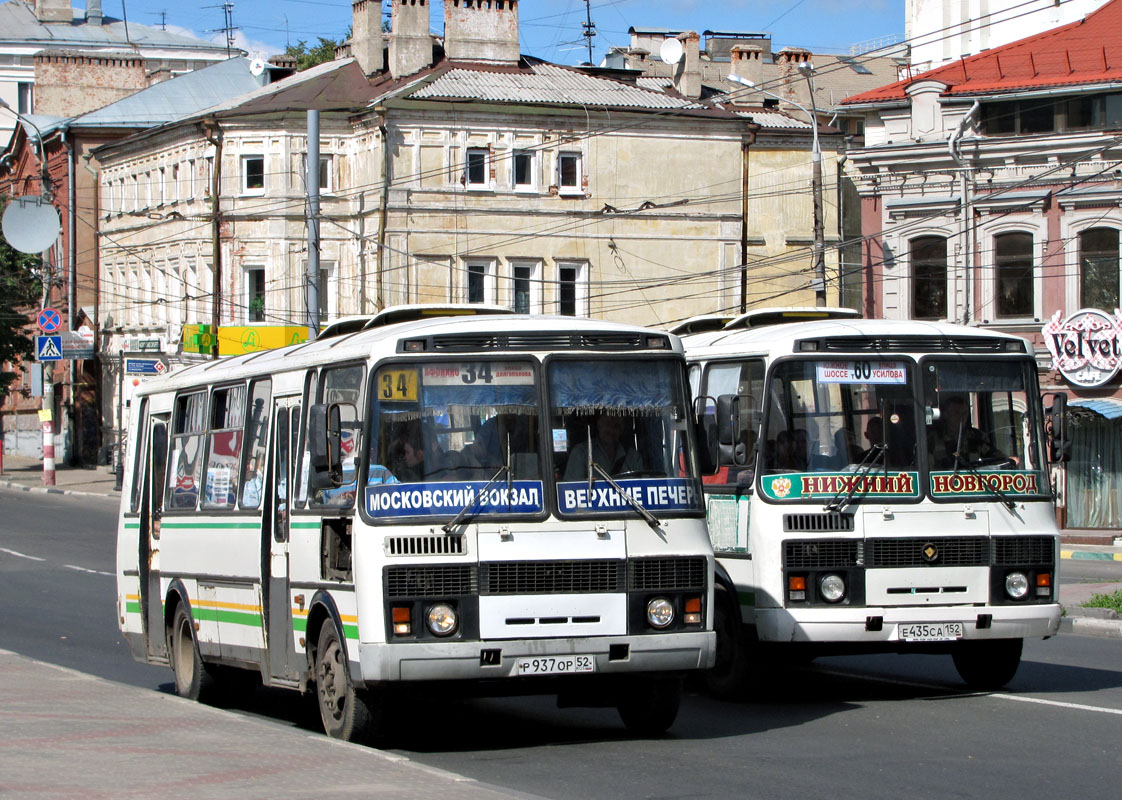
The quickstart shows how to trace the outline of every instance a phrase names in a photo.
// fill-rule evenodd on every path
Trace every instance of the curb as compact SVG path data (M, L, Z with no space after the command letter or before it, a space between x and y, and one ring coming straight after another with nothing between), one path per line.
M105 493L89 492L77 490L63 489L55 487L29 487L19 483L5 480L0 480L0 487L27 492L62 495L68 495L103 498L115 500L119 499L120 492Z
M1061 617L1059 632L1081 635L1089 635L1122 639L1122 621L1100 619L1092 617L1066 617Z

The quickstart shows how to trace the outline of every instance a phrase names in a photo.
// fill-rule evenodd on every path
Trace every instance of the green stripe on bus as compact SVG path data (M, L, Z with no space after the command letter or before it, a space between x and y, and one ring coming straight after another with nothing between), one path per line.
M164 529L249 529L260 530L261 522L246 522L242 523L234 522L180 522L164 521L161 526Z
M345 638L349 640L358 640L358 629L357 624L343 624L343 630ZM293 618L293 629L294 633L306 633L307 627L307 620L303 618Z
M344 624L343 626L344 638L356 640L358 639L358 630L357 625L348 625Z
M319 529L321 525L319 519L314 521L305 522L299 521L293 521L289 524L291 528L310 529Z
M125 522L124 527L126 530L131 529L140 529L140 522Z
M206 621L244 625L254 627L262 626L261 616L257 614L219 609L213 609L197 607L192 610L196 621Z
M141 614L141 607L139 602L135 601L126 601L126 613Z
M306 632L307 628L307 618L293 618L293 628L294 632L301 633Z

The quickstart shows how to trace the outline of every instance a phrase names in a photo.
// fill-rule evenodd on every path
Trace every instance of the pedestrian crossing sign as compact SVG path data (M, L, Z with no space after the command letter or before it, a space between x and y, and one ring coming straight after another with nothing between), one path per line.
M36 337L36 357L38 361L58 361L63 359L62 351L61 336L53 335L40 335Z

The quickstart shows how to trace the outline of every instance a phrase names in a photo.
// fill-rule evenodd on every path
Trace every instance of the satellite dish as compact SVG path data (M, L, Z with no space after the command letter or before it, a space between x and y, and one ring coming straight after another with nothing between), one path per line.
M20 252L36 254L41 253L51 247L58 238L61 228L61 221L58 211L49 203L39 196L27 195L13 198L3 214L2 229L4 237L13 248Z
M262 74L265 68L265 63L261 58L256 58L251 61L249 68L250 71L253 76L258 76Z
M665 63L673 65L678 63L681 59L684 53L681 42L676 38L666 38L661 45L659 52L661 60Z

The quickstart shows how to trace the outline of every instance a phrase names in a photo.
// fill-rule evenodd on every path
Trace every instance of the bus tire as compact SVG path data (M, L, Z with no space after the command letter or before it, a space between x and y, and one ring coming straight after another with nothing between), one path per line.
M174 677L175 692L179 696L193 701L208 702L212 700L216 692L216 683L212 674L202 660L198 647L193 623L185 604L180 602L176 608L168 635L168 650Z
M1023 639L995 639L989 640L960 642L955 647L952 653L954 664L961 678L970 688L981 691L997 690L1007 684L1014 676L1019 668L1023 647Z
M329 620L322 625L319 635L315 658L315 682L319 711L324 730L329 737L350 742L364 741L369 735L373 727L373 717L368 700L364 693L355 688L350 677L345 650L335 625Z
M711 694L722 699L738 699L746 694L748 656L748 646L736 601L727 590L719 589L715 593L714 615L714 628L716 636L716 658L714 666L705 673L706 687Z
M666 732L675 721L680 707L683 685L681 678L670 676L640 676L629 681L617 706L621 719L628 730L642 736L658 736Z

